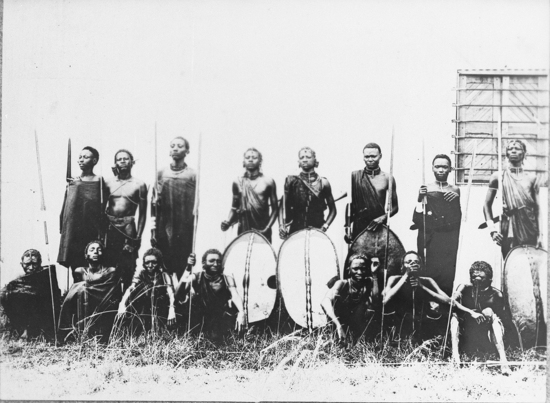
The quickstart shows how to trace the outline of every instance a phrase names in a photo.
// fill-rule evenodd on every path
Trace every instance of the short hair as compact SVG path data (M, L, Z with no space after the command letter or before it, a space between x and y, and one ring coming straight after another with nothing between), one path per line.
M202 259L202 264L205 264L206 262L207 256L210 254L216 254L221 257L223 257L222 253L217 249L209 249L203 254Z
M364 146L363 151L368 148L374 148L378 150L380 154L382 154L380 146L376 143L371 142Z
M98 244L101 248L103 252L105 250L105 246L101 240L93 240L87 244L85 248L85 254L87 254L89 247L93 244Z
M298 155L299 156L302 151L308 151L312 154L313 158L317 159L316 158L316 153L312 148L305 146L307 147L303 147L299 150Z
M515 143L519 144L525 155L526 151L526 146L524 142L522 140L518 139L511 139L513 140L509 140L506 145L506 154L508 157L508 150L513 143Z
M243 157L244 158L247 152L252 151L257 153L258 154L259 162L261 163L263 161L263 157L261 152L255 148L254 147L250 147L244 152Z
M87 146L82 149L83 150L87 150L91 152L96 160L98 161L99 159L99 152L94 148L90 146Z
M372 258L362 253L353 253L348 260L350 266L353 261L357 259L361 259L364 260L368 267L371 262Z
M143 263L145 262L145 258L148 256L153 256L157 258L158 263L160 267L163 267L164 263L163 262L163 256L162 252L158 249L154 247L152 247L145 252L142 259Z
M493 276L493 271L491 265L484 261L475 261L470 268L469 272L471 277L473 271L483 271L487 276L489 280L492 280Z
M128 154L132 162L134 161L134 159L133 155L129 150L125 149L120 149L115 153L114 157L114 161L116 164L116 159L118 154L123 152Z
M433 158L432 162L432 166L433 165L436 159L446 159L449 163L450 168L452 165L452 164L451 160L449 156L445 154L438 154Z
M23 261L25 257L31 257L36 256L37 258L37 262L40 263L42 262L42 258L40 253L38 250L34 249L27 249L23 254L21 258L21 261Z
M409 255L409 254L413 254L417 256L418 257L420 262L421 270L423 269L423 260L421 255L416 251L410 250L405 253L401 259L401 267L402 273L404 267L405 257Z
M186 148L189 153L190 149L190 146L188 140L181 136L175 136L170 142L170 143L175 140L177 139L182 140L185 144Z

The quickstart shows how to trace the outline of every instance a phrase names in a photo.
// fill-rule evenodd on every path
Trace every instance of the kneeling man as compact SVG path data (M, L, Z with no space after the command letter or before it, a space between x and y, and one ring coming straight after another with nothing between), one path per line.
M191 273L191 268L195 265L196 259L194 254L190 254L187 267L176 289L176 300L181 304L187 302L190 295L192 302L192 314L195 322L199 322L203 332L210 338L214 340L220 340L234 327L239 333L242 329L244 321L242 301L237 291L233 277L223 274L222 255L217 249L208 249L202 257L203 270L196 273Z
M132 283L126 291L119 305L118 314L123 315L129 310L133 313L137 314L144 330L157 330L159 326L165 324L169 327L173 326L176 322L174 289L171 276L165 271L162 252L155 248L151 248L145 252L143 259L143 266L137 269L133 277Z
M341 343L344 343L348 334L355 340L363 336L370 326L370 335L375 335L378 328L374 323L375 313L379 311L380 303L378 281L373 281L376 277L376 272L379 266L378 258L371 258L362 254L355 254L350 257L349 273L346 280L337 280L333 286L328 292L321 304L326 314L335 325L338 337Z
M503 317L506 313L503 295L499 290L491 286L493 274L491 266L483 261L475 261L470 268L470 278L471 284L460 284L453 298L460 304L456 304L460 312L454 312L451 320L452 352L453 361L460 364L459 349L459 344L465 351L470 352L481 350L487 351L496 348L501 362L501 372L507 375L510 371L508 366L503 342L504 328L502 321Z

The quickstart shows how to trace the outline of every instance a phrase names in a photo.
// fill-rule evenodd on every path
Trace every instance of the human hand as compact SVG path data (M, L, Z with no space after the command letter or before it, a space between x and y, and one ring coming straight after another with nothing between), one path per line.
M229 221L225 220L223 222L222 220L221 226L221 230L224 231L228 230L230 226L230 225Z
M156 230L156 217L152 216L151 219L151 229L152 231Z
M471 313L471 317L479 324L480 324L486 321L487 319L483 314L472 311Z
M328 230L329 226L325 223L321 228L322 231L325 232Z
M544 242L543 244L544 238L543 234L544 233L540 232L537 239L537 248L544 248Z
M340 342L345 341L346 337L346 335L341 324L338 324L336 328L338 339Z
M288 232L284 226L280 226L282 227L279 227L279 235L280 239L284 240L288 236Z
M169 309L167 321L167 325L170 327L174 326L176 322L175 306L170 306Z
M418 202L421 202L427 194L427 187L426 185L422 185L419 189Z
M196 263L196 255L193 253L191 253L188 258L187 265L193 267Z
M375 275L380 266L380 261L378 257L374 257L372 258L371 259L371 271L374 277L374 275Z
M445 193L444 194L444 200L448 202L450 202L458 197L459 197L458 193L457 193L453 191L449 191Z
M415 276L410 276L409 279L410 283L413 288L416 288L421 285L420 284L419 279Z
M351 231L350 227L346 226L345 228L345 232L344 239L347 244L350 244L352 242Z
M235 326L235 330L240 334L243 331L244 327L244 314L243 312L239 312L237 315Z
M386 220L386 216L385 214L372 220L367 227L367 230L372 231L376 231L380 225L384 224Z
M126 313L126 309L125 305L121 302L119 305L117 315L121 316L125 314Z
M492 239L496 244L500 246L502 244L503 238L502 234L501 234L497 231L492 231L491 234Z

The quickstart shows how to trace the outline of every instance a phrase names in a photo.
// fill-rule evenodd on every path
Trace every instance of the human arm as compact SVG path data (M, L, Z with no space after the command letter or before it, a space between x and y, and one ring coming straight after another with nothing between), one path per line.
M233 277L229 276L226 276L227 281L229 290L231 294L231 299L236 308L237 308L238 312L236 320L236 326L235 331L236 329L239 333L243 330L244 324L244 311L242 301L240 296L238 293L235 282Z
M175 294L171 276L163 272L162 274L163 276L169 301L169 307L167 321L167 326L171 326L175 325L176 321L175 306Z
M457 186L450 185L450 190L444 193L444 199L446 202L450 202L454 200L455 199L460 197L460 188L456 187Z
M398 200L396 190L396 184L395 180L392 175L391 180L392 189L391 202L391 206L390 217L394 216L399 210L398 205ZM387 211L378 217L372 220L367 226L367 230L372 231L376 231L380 225L387 223L388 218Z
M323 190L325 193L325 201L327 205L329 211L325 223L322 228L323 231L326 232L334 220L337 214L335 203L330 184L324 177L323 180Z
M232 185L232 203L230 211L227 220L221 222L221 227L222 231L225 231L231 227L238 219L238 211L240 208L240 190L237 182L235 180Z
M494 225L494 218L492 208L493 203L497 192L498 186L498 174L493 174L490 179L488 188L483 208L485 219L490 229L490 233L493 240L497 245L501 245L502 240L503 242L503 237Z
M289 177L285 178L284 190L284 194L283 198L282 207L279 211L278 215L279 235L280 239L286 239L289 233L287 226L291 213L290 203L289 198Z
M136 288L136 284L137 283L133 282L132 283L125 292L119 304L118 311L118 315L123 315L127 312L126 311L127 302L131 294Z
M328 290L327 293L321 303L321 306L325 313L335 325L336 327L338 338L341 340L345 339L345 333L339 320L334 310L334 306L336 299L339 295L346 281L341 280L337 280L331 289Z
M382 293L383 300L383 304L386 305L396 294L407 281L409 277L408 273L403 274L405 275L401 275L391 276L388 280L388 282L384 289Z
M196 257L194 253L191 253L188 258L187 265L179 281L174 287L174 291L176 299L180 302L185 302L188 294L192 291L191 283L194 278L192 271L192 269L196 262Z
M142 236L145 226L147 214L147 201L148 191L146 185L142 182L139 187L138 194L139 201L138 210L139 215L137 229L137 239L134 245L136 249L139 249L141 245L141 240Z
M275 180L271 179L266 190L268 193L269 200L271 207L271 212L269 221L265 228L260 231L262 234L269 230L274 223L277 218L278 212L278 203Z

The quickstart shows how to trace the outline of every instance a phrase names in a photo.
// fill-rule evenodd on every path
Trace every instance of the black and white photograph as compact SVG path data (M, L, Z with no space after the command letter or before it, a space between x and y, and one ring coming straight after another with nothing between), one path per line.
M549 129L550 3L545 0L165 0L0 0L1 43L0 230L0 400L187 401L446 401L544 402L547 394L548 183Z

